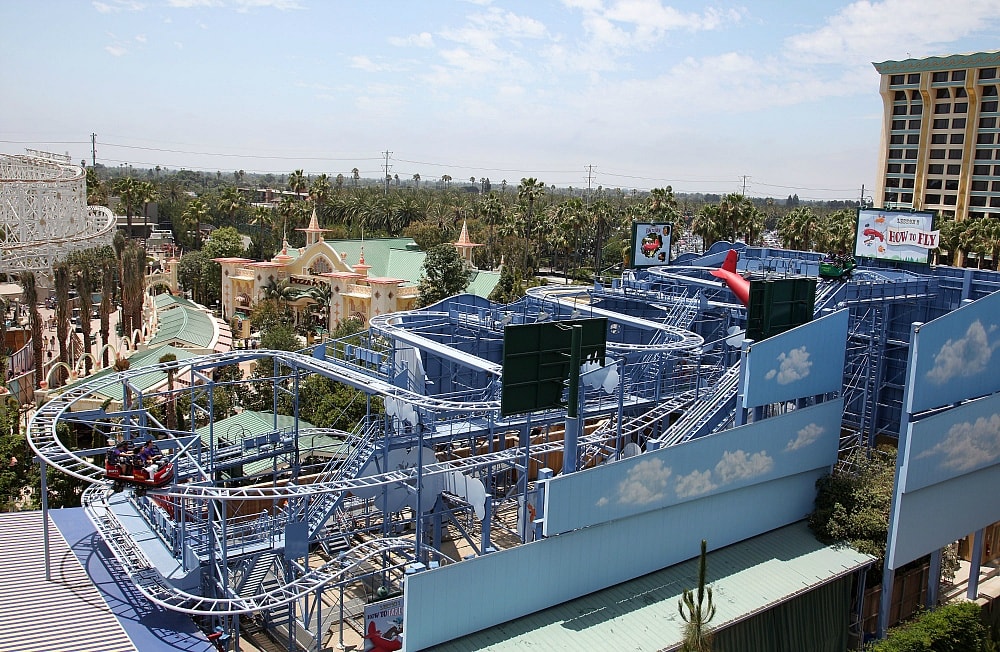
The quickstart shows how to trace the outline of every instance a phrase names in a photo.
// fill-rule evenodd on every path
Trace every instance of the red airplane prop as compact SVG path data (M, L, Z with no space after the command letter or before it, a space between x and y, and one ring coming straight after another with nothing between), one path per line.
M366 637L373 647L371 652L396 652L402 648L402 641L398 640L386 640L378 631L373 620L369 625Z
M710 274L716 277L722 279L731 290L743 304L748 307L749 299L750 282L737 273L736 268L737 261L739 256L737 251L731 249L728 253L723 265L717 270L713 270Z

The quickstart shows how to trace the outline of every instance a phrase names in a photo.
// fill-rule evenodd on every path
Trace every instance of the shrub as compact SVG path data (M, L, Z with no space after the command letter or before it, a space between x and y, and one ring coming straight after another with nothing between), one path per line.
M868 652L986 652L989 639L988 630L982 622L980 607L974 603L962 602L947 605L931 612L924 613L914 621L890 631L887 638L868 647Z

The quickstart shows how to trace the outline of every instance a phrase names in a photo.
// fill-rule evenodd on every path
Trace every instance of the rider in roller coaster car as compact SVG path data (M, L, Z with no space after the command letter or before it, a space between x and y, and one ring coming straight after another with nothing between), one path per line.
M139 453L139 458L146 471L151 477L161 468L165 465L166 461L157 445L150 438L145 444Z

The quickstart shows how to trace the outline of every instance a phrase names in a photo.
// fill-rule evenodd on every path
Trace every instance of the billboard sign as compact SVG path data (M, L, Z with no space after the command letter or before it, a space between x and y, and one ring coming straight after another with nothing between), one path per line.
M927 263L931 251L939 246L939 231L932 230L933 212L890 211L879 209L859 209L858 214L858 224L856 233L855 256L907 262Z
M632 246L630 258L630 266L634 268L642 268L668 264L670 259L670 253L672 225L668 223L633 223L632 240Z
M404 599L402 595L365 605L364 612L365 626L364 651L398 650L402 646L403 628Z

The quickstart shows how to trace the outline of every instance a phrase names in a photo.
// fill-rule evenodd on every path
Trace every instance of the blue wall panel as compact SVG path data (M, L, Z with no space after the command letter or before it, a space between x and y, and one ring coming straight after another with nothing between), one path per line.
M976 400L912 424L912 432L905 452L906 458L905 472L902 478L903 492L911 492L949 479L953 477L997 464L1000 460L1000 394Z
M838 399L666 448L566 476L557 477L548 482L545 498L545 534L549 536L717 494L722 494L780 477L818 469L829 470L836 461L843 403Z
M735 491L712 496L567 533L503 551L408 576L405 587L405 651L415 651L505 622L695 557L704 538L713 550L806 518L813 508L816 481L825 473L825 469L783 477Z
M783 333L752 344L747 354L747 385L744 389L743 407L752 407L832 392L839 392L842 387L849 314L846 308Z
M1000 293L994 293L920 326L912 344L910 377L908 382L909 400L906 410L912 414L955 403L965 399L1000 391L1000 374L996 373L997 361L992 359L992 354L1000 345Z

